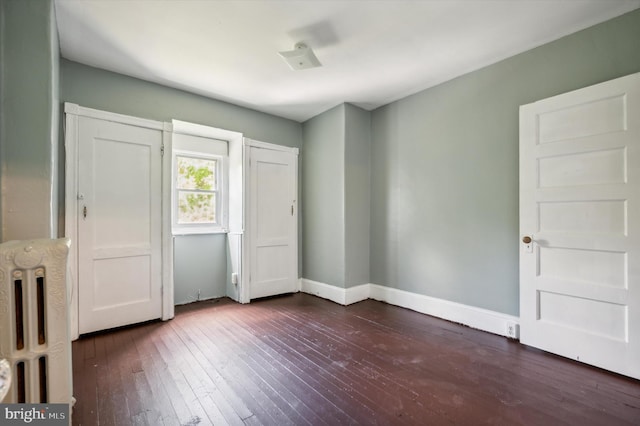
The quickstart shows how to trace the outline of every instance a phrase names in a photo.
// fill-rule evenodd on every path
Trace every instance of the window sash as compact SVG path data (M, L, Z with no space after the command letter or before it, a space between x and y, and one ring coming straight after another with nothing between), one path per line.
M174 177L172 182L173 186L173 225L175 234L188 233L196 233L219 232L224 231L223 214L224 204L224 198L221 190L224 186L224 159L222 156L191 152L178 150L174 150L173 155L174 168L173 166ZM187 185L180 183L178 166L179 167L179 158L199 160L205 160L214 162L213 168L214 172L213 181L212 189L203 189L193 188L194 185ZM186 193L208 195L212 196L214 205L212 215L214 220L199 220L189 221L183 220L184 216L180 211L181 194ZM195 212L196 217L201 212Z

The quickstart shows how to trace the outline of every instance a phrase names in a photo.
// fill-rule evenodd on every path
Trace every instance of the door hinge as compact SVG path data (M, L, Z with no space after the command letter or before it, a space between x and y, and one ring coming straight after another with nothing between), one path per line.
M165 147L163 144L161 147L161 156L164 156L165 148Z

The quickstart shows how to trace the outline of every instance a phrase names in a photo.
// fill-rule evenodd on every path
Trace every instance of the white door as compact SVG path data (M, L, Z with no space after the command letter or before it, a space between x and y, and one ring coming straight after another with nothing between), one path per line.
M161 157L162 131L85 117L79 117L78 128L78 267L79 333L86 333L158 318L162 316L161 279Z
M520 307L522 343L632 377L640 378L640 73L522 106L520 112L520 234Z
M297 154L294 152L251 147L249 153L249 201L248 205L249 275L250 299L258 298L297 291L297 208L296 204L297 190Z

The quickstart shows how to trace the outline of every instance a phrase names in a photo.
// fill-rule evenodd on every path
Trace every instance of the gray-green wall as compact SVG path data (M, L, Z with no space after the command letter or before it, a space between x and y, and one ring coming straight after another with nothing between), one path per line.
M520 105L632 73L640 71L640 9L623 16L574 34L375 110L372 119L371 280L378 284L518 316L518 214L518 117Z
M300 153L302 217L302 278L342 287L345 283L345 256L344 237L345 233L344 212L344 105L339 105L303 123L303 146Z
M59 47L53 3L47 0L38 1L24 0L3 0L0 4L0 175L1 195L0 200L1 240L48 238L57 236L57 204L59 94Z
M174 279L174 304L182 304L204 299L222 297L226 296L226 287L221 284L226 283L228 266L227 261L227 243L223 235L212 239L208 236L190 235L176 238L174 242Z
M302 186L302 229L303 259L302 276L307 279L344 288L369 282L369 238L371 113L349 104L341 104L303 123L303 147L301 151Z
M194 94L119 74L61 59L61 101L72 102L87 107L161 121L170 121L174 119L240 132L247 138L293 147L301 147L301 125L296 122Z
M294 147L301 147L301 125L296 122L262 113L123 75L91 67L63 59L61 63L61 100L92 108L161 121L181 120L239 132L252 139ZM225 296L230 274L227 270L227 243L225 234L180 236L174 239L174 295L176 304L186 303L195 300L199 289L201 298Z
M370 265L369 261L370 239L370 214L371 188L370 184L371 160L371 113L349 104L345 104L345 165L344 215L345 225L345 288L370 282Z

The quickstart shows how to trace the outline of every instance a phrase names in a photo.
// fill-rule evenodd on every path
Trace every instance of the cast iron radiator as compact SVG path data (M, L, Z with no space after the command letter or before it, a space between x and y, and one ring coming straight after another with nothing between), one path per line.
M67 261L70 243L68 239L12 241L0 245L0 359L6 358L11 366L12 382L3 403L72 403L71 343L69 338L68 303L66 280Z

